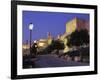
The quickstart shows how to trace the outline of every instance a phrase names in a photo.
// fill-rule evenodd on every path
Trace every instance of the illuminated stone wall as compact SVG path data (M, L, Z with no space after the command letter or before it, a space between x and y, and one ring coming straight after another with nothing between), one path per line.
M77 19L77 30L86 29L89 31L89 21L88 21Z
M66 23L66 30L67 34L70 34L75 31L77 27L76 28L77 24L77 19L76 18Z
M74 19L66 23L66 33L69 34L70 34L76 30L87 29L89 32L89 21L82 20L77 18L74 18Z

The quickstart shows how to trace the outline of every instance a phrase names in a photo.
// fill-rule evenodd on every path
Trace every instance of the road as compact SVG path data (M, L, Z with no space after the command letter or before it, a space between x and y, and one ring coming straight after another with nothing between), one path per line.
M66 60L56 57L53 55L47 54L49 55L41 55L37 56L37 58L35 62L35 64L36 68L40 68L51 67L62 67L75 66L86 66L90 64L78 62L70 61L67 62Z

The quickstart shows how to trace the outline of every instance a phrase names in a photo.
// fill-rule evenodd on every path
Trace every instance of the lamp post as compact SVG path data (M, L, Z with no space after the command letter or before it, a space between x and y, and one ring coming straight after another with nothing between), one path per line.
M32 31L34 26L31 22L29 25L30 35L30 55L31 53L31 43L32 35Z

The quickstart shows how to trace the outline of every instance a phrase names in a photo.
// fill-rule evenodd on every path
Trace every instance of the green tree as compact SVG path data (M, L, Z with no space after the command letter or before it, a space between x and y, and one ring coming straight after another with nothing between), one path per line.
M77 31L79 30L77 30L71 34L69 39L68 40L68 44L66 45L73 46L79 46L85 44L89 44L89 35L87 30L86 29L84 30Z
M53 40L52 44L51 45L51 49L53 50L57 50L57 54L59 54L59 50L64 49L64 43L63 43L59 40Z
M63 43L59 40L53 40L51 44L44 50L44 53L48 53L46 54L53 52L51 51L57 50L56 53L59 54L59 50L64 49L64 43Z

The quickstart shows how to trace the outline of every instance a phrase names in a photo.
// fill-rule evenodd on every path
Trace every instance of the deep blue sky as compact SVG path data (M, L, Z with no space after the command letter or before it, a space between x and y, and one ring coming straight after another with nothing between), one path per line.
M66 30L66 23L76 17L81 19L89 21L89 14L72 13L68 13L52 12L44 12L28 11L23 11L23 32L22 30L23 34L23 42L26 42L27 39L29 42L29 28L28 30L29 23L33 23L34 24L34 28L32 32L32 40L37 40L41 38L47 38L47 32L50 32L51 33L53 37L57 37L58 34L63 34Z

